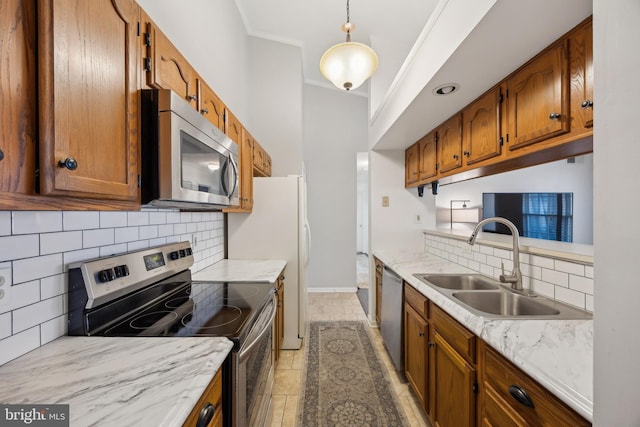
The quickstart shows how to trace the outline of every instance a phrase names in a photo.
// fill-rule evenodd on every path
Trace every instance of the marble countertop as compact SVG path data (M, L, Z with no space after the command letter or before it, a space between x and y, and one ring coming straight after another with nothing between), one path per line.
M224 259L204 269L197 272L192 275L192 280L197 281L246 282L264 282L275 283L278 277L282 272L286 265L286 261L282 260L253 260L231 259Z
M232 348L232 342L224 338L156 338L150 337L140 338L74 337L64 336L1 366L0 402L7 404L70 404L70 426L83 426L98 425L104 427L143 426L181 426L191 411Z
M442 258L423 252L406 252L390 250L374 250L373 254L429 299L442 308L457 320L588 420L593 420L593 320L518 320L490 319L477 316L412 275L416 273L477 273Z

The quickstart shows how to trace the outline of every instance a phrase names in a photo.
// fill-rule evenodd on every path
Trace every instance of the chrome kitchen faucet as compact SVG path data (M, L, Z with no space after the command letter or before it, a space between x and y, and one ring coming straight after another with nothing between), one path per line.
M523 290L522 281L522 276L519 264L519 233L517 227L510 221L501 217L491 217L483 220L478 223L467 241L468 245L474 245L478 233L482 226L491 222L495 222L503 224L509 228L513 237L513 255L514 269L511 275L505 275L503 261L501 264L502 273L499 277L500 282L505 283L511 283L512 288L515 290Z

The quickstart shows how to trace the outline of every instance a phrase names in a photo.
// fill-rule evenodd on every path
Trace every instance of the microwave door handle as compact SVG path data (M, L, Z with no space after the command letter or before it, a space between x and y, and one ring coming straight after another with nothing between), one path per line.
M232 179L233 187L231 191L229 193L228 197L232 197L236 190L238 185L239 176L238 172L238 168L234 161L233 162L233 158L230 154L229 157L229 162L231 163L232 167L233 175Z
M221 175L220 179L223 190L225 194L229 197L228 192L227 184L226 182L227 172L228 162L225 161L222 167L221 171Z

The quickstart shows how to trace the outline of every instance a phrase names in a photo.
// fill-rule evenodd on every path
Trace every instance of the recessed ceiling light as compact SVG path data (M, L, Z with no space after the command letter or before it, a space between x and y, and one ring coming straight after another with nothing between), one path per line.
M441 85L437 87L432 92L436 95L448 95L456 91L459 87L459 85L455 83L449 83L447 84Z

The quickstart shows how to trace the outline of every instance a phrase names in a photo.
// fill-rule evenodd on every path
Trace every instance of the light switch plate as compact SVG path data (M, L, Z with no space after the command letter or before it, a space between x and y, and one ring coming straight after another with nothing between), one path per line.
M382 207L389 207L389 197L387 196L383 196L382 199Z

